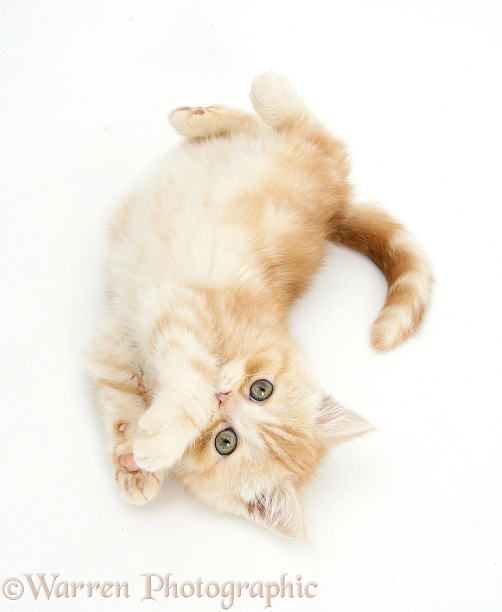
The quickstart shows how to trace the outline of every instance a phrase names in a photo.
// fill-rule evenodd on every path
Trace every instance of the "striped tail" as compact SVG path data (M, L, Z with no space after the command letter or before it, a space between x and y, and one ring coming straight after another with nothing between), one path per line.
M382 271L387 279L388 289L385 303L372 327L371 340L374 348L381 351L388 351L416 334L423 319L429 303L433 282L433 276L428 262L414 242L413 236L399 223L391 218L386 212L370 205L351 205L340 215L333 217L328 238L336 244L346 246L367 255Z

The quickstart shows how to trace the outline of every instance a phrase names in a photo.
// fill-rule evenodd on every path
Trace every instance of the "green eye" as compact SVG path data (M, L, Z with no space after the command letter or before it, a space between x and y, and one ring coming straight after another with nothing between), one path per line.
M274 389L272 383L265 379L261 379L256 381L251 385L250 390L250 398L258 402L266 401L272 394Z
M238 440L236 433L232 429L228 428L218 433L215 439L215 447L217 451L220 455L229 455L234 451L237 446Z

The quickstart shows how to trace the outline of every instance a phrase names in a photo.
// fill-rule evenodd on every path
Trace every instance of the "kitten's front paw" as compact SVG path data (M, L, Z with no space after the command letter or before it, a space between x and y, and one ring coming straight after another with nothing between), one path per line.
M162 469L169 469L180 459L195 436L193 431L189 431L185 425L174 419L166 425L165 415L150 408L142 417L139 422L137 436L133 445L135 462L141 469L153 472Z
M147 503L156 496L165 476L165 470L149 471L142 469L135 463L132 452L132 446L130 438L130 431L131 427L126 423L121 423L117 428L117 443L115 446L113 454L113 462L117 486L122 497L126 502L136 505L143 505Z
M121 496L129 503L136 505L143 505L147 503L155 497L163 481L165 472L164 470L160 470L153 472L149 472L141 469L135 464L132 453L119 456L119 464L115 472L115 477Z

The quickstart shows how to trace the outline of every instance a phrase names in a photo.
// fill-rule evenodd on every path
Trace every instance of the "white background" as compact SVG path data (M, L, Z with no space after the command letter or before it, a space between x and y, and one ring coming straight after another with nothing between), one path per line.
M11 603L0 593L0 610L220 610L220 598L144 600L143 573L171 574L176 581L275 581L284 573L318 583L315 599L274 599L274 611L493 611L502 609L501 312L501 128L502 4L497 0L345 0L340 2L253 0L103 1L3 0L0 6L1 280L1 391L0 436L1 470L0 582L27 573L60 573L60 581L128 581L130 598L78 597L33 601L25 579L25 596ZM177 483L169 482L150 507L129 507L118 497L110 469L103 431L81 366L86 344L103 311L102 278L105 221L120 196L178 139L164 118L171 107L222 102L250 109L247 96L252 78L270 67L287 74L324 123L350 143L359 197L380 202L414 232L433 261L437 284L429 317L419 338L386 355L369 349L369 328L384 299L385 281L373 264L358 254L334 247L310 294L293 309L293 326L325 388L341 401L365 415L380 431L333 451L305 498L310 544L288 541L244 520L213 513L190 499ZM265 600L243 596L232 610L263 610Z

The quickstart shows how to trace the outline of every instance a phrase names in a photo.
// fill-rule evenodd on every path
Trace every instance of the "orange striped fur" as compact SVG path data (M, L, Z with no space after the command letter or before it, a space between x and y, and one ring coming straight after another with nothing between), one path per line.
M108 318L92 344L88 366L109 439L115 478L123 498L138 505L153 499L166 473L175 474L198 499L218 510L244 516L286 536L306 538L302 507L304 487L310 482L324 456L333 445L372 430L371 424L327 395L316 382L289 331L288 316L290 304L305 292L324 257L327 240L364 252L381 268L389 284L386 301L372 329L371 340L376 350L389 350L417 332L428 305L432 282L429 265L403 226L377 207L353 203L349 175L350 169L344 143L328 134L286 79L270 71L254 80L250 95L255 115L217 105L203 108L181 107L169 113L170 122L186 141L123 201L110 222L106 286ZM218 453L219 433L231 428L237 444L228 455ZM272 394L261 401L253 397L253 383L265 379Z

